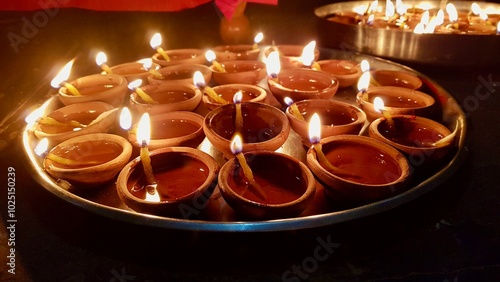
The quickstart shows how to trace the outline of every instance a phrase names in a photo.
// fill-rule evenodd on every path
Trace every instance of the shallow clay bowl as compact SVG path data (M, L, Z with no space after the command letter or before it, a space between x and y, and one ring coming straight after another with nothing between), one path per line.
M230 159L222 168L218 178L218 182L221 194L230 207L232 207L236 212L244 217L254 219L271 219L292 217L298 215L311 204L315 192L316 182L313 175L305 164L285 154L267 151L259 151L244 154L255 178L266 194L265 200L258 195L253 188L248 186L247 181L244 177L239 163L236 158Z
M360 68L356 62L345 60L321 60L317 62L320 66L322 72L323 71L329 73L333 75L338 79L339 83L339 87L343 88L351 86L357 83L362 73Z
M281 147L288 137L290 129L289 123L285 114L277 108L263 103L243 102L241 106L243 118L243 128L238 132L242 138L243 143L242 152L266 150L274 151ZM230 150L230 143L235 133L235 114L236 116L235 104L228 104L217 108L207 114L203 126L204 131L207 138L216 149L223 153L226 158L232 158L233 154Z
M189 83L193 84L193 76L196 71L200 71L202 74L205 82L208 84L212 76L212 72L210 68L204 65L198 64L181 64L162 68L157 71L162 75L162 78L158 78L151 74L147 78L149 84L165 83L176 82Z
M157 189L161 197L155 201L146 199L144 189L137 189L145 186L144 171L140 157L134 159L126 165L117 178L116 186L119 197L127 206L136 211L153 214L178 217L189 219L193 214L193 210L198 212L206 206L206 202L210 197L216 185L214 181L217 175L219 167L215 160L209 155L196 149L184 147L170 147L151 151L150 154L153 171L158 184ZM138 191L132 191L135 186Z
M165 50L166 54L169 56L170 60L166 61L159 53L155 53L152 57L153 62L163 67L167 67L172 65L185 64L204 64L206 61L205 55L203 50L197 49L174 49L172 50Z
M258 86L246 84L226 84L213 87L213 90L222 97L222 98L232 104L234 95L239 91L242 91L242 102L259 102L263 103L267 96L267 92L262 88ZM202 99L206 107L211 110L223 105L223 104L217 102L210 98L208 95L204 94Z
M410 167L406 158L397 150L391 146L378 140L364 136L346 135L338 135L322 139L323 151L327 158L333 165L350 173L357 175L357 177L348 176L332 173L324 168L318 161L315 149L312 146L307 153L307 164L314 174L319 182L325 186L325 191L327 195L336 200L343 199L353 202L370 202L382 199L398 194L409 185L410 177Z
M120 75L124 77L127 81L129 83L135 80L140 79L147 82L147 77L151 74L144 68L144 64L140 62L130 62L127 63L116 65L111 68L112 73ZM153 63L150 68L157 70L161 67L157 64Z
M35 126L33 132L38 139L46 138L52 143L56 144L68 139L78 136L93 133L105 133L112 129L116 123L117 117L117 109L111 105L100 101L93 101L69 105L58 109L39 119ZM53 125L41 121L48 117L54 119L58 122L64 123ZM85 127L74 126L70 125L70 121L75 121L83 125Z
M196 109L202 98L202 92L191 83L175 82L169 82L171 83L153 84L147 85L140 88L154 100L159 103L155 104L148 103L141 98L135 91L130 96L129 102L132 109L141 114L147 112L153 115L175 111L192 111Z
M151 132L151 138L149 146L151 150L167 147L190 147L195 148L206 138L202 127L204 119L201 115L192 112L184 111L174 111L150 116ZM138 123L136 123L129 132L129 139L132 144L137 147L140 147L140 143L137 139L136 133L138 125Z
M301 136L304 145L310 147L309 134L309 122L311 117L314 113L318 113L322 124L321 127L321 135L324 137L343 134L359 134L366 121L366 114L357 107L348 103L332 100L322 100L317 99L313 100L303 100L295 103L300 113L305 118L302 120L293 115L289 106L285 112L290 122L292 129Z
M266 58L273 51L277 50L279 52L280 58L281 69L296 68L300 68L304 67L304 66L300 58L304 49L305 45L275 45L269 47L264 51ZM315 49L314 54L314 61L318 60L320 53L318 49Z
M53 148L49 153L63 158L70 159L77 162L77 164L65 165L52 161L46 156L43 163L44 169L52 176L58 179L63 179L78 187L90 187L97 186L112 181L129 160L132 153L132 147L126 139L117 135L101 133L96 133L78 136L64 141ZM82 164L89 160L95 160L100 162L97 164Z
M214 47L213 50L215 52L217 61L221 61L244 60L257 60L260 52L260 48L253 49L253 45L245 44L241 44L237 45L223 45Z
M58 94L60 99L63 104L68 105L78 103L93 101L102 101L115 106L121 106L128 91L126 79L120 75L114 74L96 74L79 78L69 83L73 85L80 92L81 96L75 96L69 93L65 87L60 87Z
M378 87L372 87L368 89L367 94L357 93L356 100L359 106L367 115L368 120L370 121L383 116L380 112L375 111L373 101L374 97L379 97L384 101L385 107L385 111L392 115L405 115L430 116L432 112L435 100L432 96L416 90L393 86L382 86Z
M223 84L250 84L254 85L258 84L261 80L265 78L266 74L266 67L264 63L260 61L240 60L234 61L225 61L220 64L225 68L226 72L221 72L217 70L212 66L211 69L214 82L220 85Z
M386 118L380 118L375 120L370 124L369 131L369 136L384 142L394 147L404 153L408 158L412 166L416 166L433 164L439 162L454 146L453 139L440 145L434 146L431 144L447 136L452 132L445 126L433 120L416 116L393 116L394 125L392 127L388 126Z
M339 83L337 78L330 74L325 72L302 68L295 69L287 69L280 71L280 72L276 79L268 78L268 86L274 97L283 105L286 105L283 98L288 97L296 102L307 99L330 99L335 95L339 87Z
M377 86L393 86L402 87L410 89L418 89L422 86L422 82L420 78L408 72L399 71L391 70L372 70L370 72L373 79L380 85Z

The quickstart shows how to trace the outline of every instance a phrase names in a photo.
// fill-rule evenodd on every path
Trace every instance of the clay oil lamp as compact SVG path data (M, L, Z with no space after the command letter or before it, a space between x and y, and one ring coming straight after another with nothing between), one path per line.
M150 43L151 47L157 51L152 57L153 62L163 67L174 65L183 64L205 64L205 59L203 50L197 49L183 49L165 50L161 47L162 41L161 34L157 33L151 38Z
M121 105L127 93L127 85L126 81L122 76L115 74L99 74L82 77L70 82L65 82L69 77L73 61L70 61L54 78L51 82L51 86L55 88L59 88L58 94L59 98L64 105L93 101L102 101L115 106Z
M118 195L127 206L134 210L146 213L182 217L186 212L209 198L215 186L213 182L217 175L219 168L214 159L204 152L189 147L172 147L149 151L148 144L149 139L148 134L147 114L143 114L138 131L138 140L140 140L141 155L124 166L118 177L116 183Z
M436 163L446 155L454 146L454 139L456 132L452 133L447 127L433 120L421 117L406 115L392 117L393 123L389 124L386 118L379 118L373 121L369 128L369 136L384 142L394 147L402 152L410 159L412 163L422 165L428 165Z
M267 92L262 88L258 86L246 84L227 84L223 85L219 85L212 88L221 97L226 101L232 101L233 97L237 92L241 92L242 96L241 102L257 102L264 103L267 96ZM214 100L207 95L203 95L203 101L206 107L210 110L212 110L224 104Z
M370 79L369 72L365 72L361 77L358 83L358 89L360 90L356 97L356 100L361 109L365 112L369 121L372 121L377 118L382 116L382 112L375 108L374 101L375 97L380 97L385 104L384 106L384 110L391 115L413 115L426 116L431 114L435 101L435 100L432 96L416 90L394 86L388 86L368 87Z
M260 49L258 45L263 39L263 34L259 33L255 36L253 45L246 44L228 45L223 45L214 47L214 51L216 55L218 61L223 61L246 60L257 60L260 53Z
M242 217L257 220L284 218L296 216L311 204L315 191L316 182L313 175L306 165L296 159L284 154L268 151L260 151L241 153L242 147L241 140L237 134L231 143L231 149L235 157L226 162L219 173L218 182L221 194L226 202Z
M355 203L364 203L383 199L395 195L408 186L410 178L410 169L407 159L396 149L382 142L369 137L353 135L342 135L332 136L320 139L319 119L312 119L310 133L312 146L307 153L307 164L314 174L319 182L323 184L326 194L332 199L336 200L343 199Z
M223 72L219 71L212 66L212 75L214 82L220 85L225 84L248 84L255 85L265 78L266 74L266 66L263 62L259 61L247 60L237 60L233 61L224 61L222 64L225 71Z
M347 103L333 100L304 100L294 103L288 99L286 99L290 104L285 112L290 122L292 129L301 136L303 144L308 147L311 146L308 132L309 124L308 122L315 112L321 117L321 132L324 137L343 134L351 134L358 135L365 124L366 118L365 113L355 106Z
M93 133L74 137L60 143L53 148L47 153L48 139L43 139L35 149L37 154L44 155L43 166L46 172L55 178L65 180L77 187L89 187L98 186L112 181L129 160L132 153L132 147L126 139L118 135L102 133Z
M151 73L151 71L157 71L161 66L153 62L149 57L148 59L144 59L134 62L130 62L117 65L111 67L110 69L114 74L118 74L122 76L129 82L139 79L146 80Z
M174 82L192 83L192 79L195 72L197 71L201 72L203 76L205 81L210 82L212 75L212 70L208 67L204 65L196 64L181 64L179 65L175 65L159 69L157 74L150 74L147 79L149 84L167 83Z
M361 70L356 62L351 61L347 60L321 60L317 62L320 67L322 71L329 73L333 75L338 79L339 83L339 87L342 88L348 87L354 85L358 80L361 75Z
M202 97L201 91L191 83L175 82L169 82L171 83L151 84L139 88L138 85L130 85L135 91L130 96L130 105L132 109L141 114L147 112L152 115L174 111L191 111L195 110L201 101Z
M189 147L196 148L203 140L205 136L202 126L203 126L204 117L196 113L185 111L173 111L171 112L167 112L155 114L150 116L150 123L151 129L150 136L149 149L153 150L166 147ZM128 138L132 144L139 146L140 143L137 135L139 123L136 123L128 133Z
M266 104L249 102L243 102L240 104L242 116L242 127L240 131L236 132L237 105L231 103L226 105L221 106L213 110L206 115L203 127L206 136L213 145L218 150L227 158L231 158L233 154L230 149L230 143L235 133L240 134L243 140L242 152L265 150L275 151L283 145L287 139L290 131L289 123L285 114L280 110L272 106Z
M420 78L408 72L391 70L374 70L370 71L372 78L372 86L394 86L417 90L422 86L422 82Z
M295 68L300 68L304 67L303 62L301 58L303 52L304 46L298 45L272 45L266 49L264 53L266 57L270 55L273 51L277 51L279 55L280 64L282 69ZM314 49L314 61L318 60L320 53L318 49Z
M112 129L116 122L118 109L111 105L100 101L91 101L65 106L54 111L37 119L33 128L33 133L40 139L45 138L54 143L59 143L65 140L78 136L93 133L106 133Z
M338 79L332 75L326 72L303 68L287 69L281 70L277 52L273 52L266 60L266 67L268 75L268 86L274 97L283 105L285 105L284 100L285 97L289 97L294 101L298 101L308 99L329 99L335 95L339 87Z

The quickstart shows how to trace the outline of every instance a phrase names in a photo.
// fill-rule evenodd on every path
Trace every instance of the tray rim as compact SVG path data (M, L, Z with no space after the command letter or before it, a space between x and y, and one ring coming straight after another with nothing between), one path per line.
M32 173L33 177L37 183L57 197L69 203L99 215L124 222L154 227L183 230L196 231L237 232L267 232L286 231L312 228L325 226L362 218L384 212L393 209L411 201L429 192L444 182L459 168L466 158L467 152L465 145L467 134L467 124L465 114L459 106L456 110L458 114L456 121L460 129L457 151L450 162L430 177L404 192L383 200L353 208L339 211L308 216L260 221L234 221L228 222L184 219L166 217L140 213L100 204L76 195L58 186L50 176L44 172L43 168L37 165L36 156L32 150L25 150L30 147L29 132L25 126L19 136L28 170ZM443 94L457 102L453 96L441 86L425 75L409 67L385 59L363 54L348 52L348 54L362 57L407 70L416 73L429 81ZM325 49L345 54L347 52L333 49Z

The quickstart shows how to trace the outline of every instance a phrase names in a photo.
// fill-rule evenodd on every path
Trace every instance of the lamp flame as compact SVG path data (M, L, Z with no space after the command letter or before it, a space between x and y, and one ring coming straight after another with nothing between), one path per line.
M391 0L386 0L386 6L385 17L388 19L393 17L395 13L395 9L394 5Z
M131 90L134 90L139 87L142 83L142 79L137 79L133 81L128 84L128 88Z
M316 41L313 40L304 47L300 58L304 66L311 66L314 61L315 58L314 53L316 46Z
M107 57L105 53L103 52L99 52L96 56L95 60L97 65L100 66L101 66L106 63L107 63Z
M236 104L241 103L243 95L242 91L240 90L236 92L233 97L233 102Z
M143 59L137 62L144 64L143 65L143 67L147 72L150 68L151 70L152 64L152 59L150 58L145 58L147 59Z
M242 151L242 140L240 135L239 134L235 134L230 144L230 148L231 152L235 155L241 153Z
M471 10L474 14L475 15L479 15L481 10L481 9L478 4L474 2L474 3L471 4Z
M355 7L354 6L353 10L355 13L361 16L364 15L367 10L367 6L365 5L359 5Z
M408 8L408 6L404 4L403 4L402 0L396 0L396 12L400 15L402 16L403 15L407 12Z
M372 2L369 7L367 11L368 14L370 14L374 12L378 9L378 0L376 0Z
M142 115L138 125L137 134L137 141L140 147L144 145L142 144L149 145L150 141L151 130L150 125L150 119L149 112L148 114L147 112Z
M357 87L360 92L365 92L368 88L371 79L370 72L364 72L361 76L359 80L358 79Z
M74 62L74 58L73 60L69 61L59 72L52 80L51 82L51 86L55 88L59 88L63 82L64 82L69 78L72 66Z
M193 84L198 87L205 87L206 85L206 83L202 74L200 71L196 71L193 76Z
M38 108L32 112L27 116L26 115L25 121L27 124L27 128L31 128L36 122L38 119L42 117L44 113L50 102L50 100L47 100Z
M448 3L446 6L446 10L448 14L449 20L452 22L454 22L458 20L458 13L456 7L452 3Z
M374 106L374 110L378 112L378 113L382 113L382 112L385 108L385 106L383 100L379 97L375 97L375 98L373 102Z
M315 112L310 119L308 131L309 137L310 142L313 144L319 143L321 139L321 123L319 115Z
M150 45L154 50L162 44L162 37L160 33L155 33L151 39L150 41Z
M261 42L263 40L264 36L262 32L259 32L254 38L254 43L257 44Z
M39 156L43 156L47 151L49 143L49 141L47 138L43 138L37 145L34 149L35 154Z
M127 108L129 107L125 107L121 110L119 122L120 123L120 127L125 130L129 130L131 128L132 122L132 116L130 110Z
M216 55L215 54L212 50L208 50L205 54L205 56L208 62L211 62L215 60L216 59Z
M366 60L362 60L360 64L360 68L362 72L365 72L370 71L370 65L368 61Z
M294 102L291 98L287 97L285 97L284 100L285 104L288 106L292 105Z
M279 73L281 69L279 54L277 51L274 51L269 54L269 56L265 59L267 73L270 77L277 76Z

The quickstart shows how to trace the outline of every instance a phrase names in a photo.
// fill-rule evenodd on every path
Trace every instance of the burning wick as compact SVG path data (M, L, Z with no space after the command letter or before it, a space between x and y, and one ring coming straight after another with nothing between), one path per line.
M219 63L214 59L216 59L216 55L215 54L212 50L208 50L205 54L205 56L208 62L212 63L212 65L214 68L216 70L220 72L226 72L225 68Z
M269 54L269 55L265 60L267 74L271 80L276 80L280 71L281 67L279 55L279 51L274 51Z
M242 142L241 137L236 133L232 140L230 145L230 149L237 159L243 172L244 176L248 182L250 187L254 189L258 196L265 200L267 199L266 193L260 185L255 181L252 170L248 164L244 155L242 152Z
M316 41L312 41L304 47L303 50L301 57L302 64L307 67L309 67L314 70L321 70L321 69L320 65L316 62L314 60L315 58L314 54L315 56Z
M391 115L385 108L383 100L379 97L375 97L374 101L373 102L375 111L376 111L382 114L387 121L386 121L389 126L392 127L394 126L394 122L391 116Z
M72 96L81 96L80 92L78 91L76 87L71 84L66 82L70 75L71 70L74 60L71 60L63 67L59 73L55 76L51 82L51 86L55 88L60 88L58 87L64 86Z
M241 90L236 93L235 93L233 97L233 101L235 105L236 114L235 121L235 132L241 132L241 131L243 127L243 119L241 107L242 96L243 96L242 92Z
M49 142L47 138L43 138L37 145L34 149L35 154L41 157L43 157L57 163L69 166L90 166L97 165L103 162L100 161L93 161L89 160L87 161L75 160L62 157L49 152L48 154L47 151L49 143Z
M152 59L148 58L140 61L143 62L143 68L150 73L157 79L164 79L163 75L159 72L156 69L152 68Z
M112 71L108 65L106 64L107 62L107 57L105 53L104 52L100 52L96 55L96 59L95 60L97 65L101 67L101 69L107 73L107 74L111 74L112 72Z
M148 113L144 113L140 119L137 131L137 139L141 147L140 152L140 160L141 160L145 176L148 185L152 185L156 184L156 180L154 176L153 170L151 165L151 161L149 153L148 145L150 141L150 117Z
M150 46L154 49L163 57L166 62L170 61L170 58L162 47L160 46L162 42L162 39L161 34L157 33L155 33L151 39L150 42Z
M193 84L200 89L206 94L213 100L218 103L223 104L228 104L228 101L227 101L216 93L212 88L207 86L205 82L202 74L200 71L196 71L193 76Z
M287 97L284 98L285 105L286 103L289 107L289 111L293 116L302 121L306 121L305 120L297 106L291 98Z
M254 43L252 47L253 50L254 48L254 50L259 48L258 45L263 39L263 34L264 33L260 32L255 36L254 41Z
M147 103L150 104L157 104L159 103L155 100L143 90L139 87L142 83L142 79L138 79L129 83L128 86L129 89L135 91L139 96L139 97Z
M311 118L309 125L309 138L312 145L317 155L319 163L326 169L332 173L342 175L358 178L359 176L353 174L345 170L339 168L331 164L327 158L322 150L322 145L320 141L321 139L321 122L318 114L314 113Z

